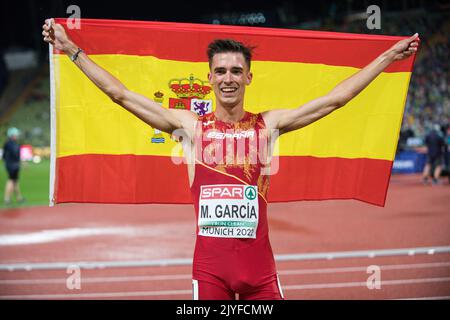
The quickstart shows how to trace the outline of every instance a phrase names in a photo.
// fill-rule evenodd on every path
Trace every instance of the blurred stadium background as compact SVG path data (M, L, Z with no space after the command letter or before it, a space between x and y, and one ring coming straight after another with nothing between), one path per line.
M425 161L424 138L434 123L439 125L448 145L449 139L450 98L448 94L450 83L449 73L450 1L405 0L399 1L328 1L318 0L305 3L288 0L274 2L268 1L221 1L211 6L210 2L199 0L194 3L179 1L169 5L162 2L156 5L140 1L127 1L127 7L111 1L71 1L59 0L45 1L21 0L13 4L3 1L0 5L1 22L6 30L15 30L2 35L0 55L0 141L2 146L6 138L6 130L13 125L21 130L20 143L25 146L24 159L27 163L22 170L22 189L28 200L25 205L46 204L48 196L48 181L50 145L50 117L49 106L48 49L41 39L41 25L46 17L68 17L67 8L74 3L81 8L81 18L101 18L184 22L290 28L372 34L408 35L418 31L423 41L415 65L408 94L396 160L394 164L394 173L416 173L422 171ZM368 29L366 25L367 15L366 8L374 3L381 8L381 29ZM4 170L0 170L0 186L3 186L6 178ZM442 175L448 175L448 155ZM31 177L39 177L39 184Z

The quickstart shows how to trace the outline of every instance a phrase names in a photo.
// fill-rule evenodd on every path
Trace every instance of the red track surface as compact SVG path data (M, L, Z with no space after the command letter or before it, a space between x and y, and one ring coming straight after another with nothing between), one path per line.
M193 208L189 205L89 205L71 204L54 207L24 208L0 211L0 264L30 263L112 261L132 261L181 258L192 258L195 236L195 221ZM422 186L419 176L393 176L385 209L354 201L323 201L270 204L269 209L269 222L272 245L275 254L287 254L450 246L450 187L448 183L438 186ZM399 256L367 258L351 258L280 262L276 263L286 299L380 299L450 297L450 253L437 253L432 255ZM191 299L191 266L182 266L113 268L81 270L81 290L69 290L66 286L67 274L65 270L0 271L0 298L49 299ZM370 265L381 266L381 289L367 289L366 282L369 275L366 269ZM53 240L40 241L42 234L53 235ZM60 234L73 232L73 237L61 238ZM82 236L80 231L91 230Z

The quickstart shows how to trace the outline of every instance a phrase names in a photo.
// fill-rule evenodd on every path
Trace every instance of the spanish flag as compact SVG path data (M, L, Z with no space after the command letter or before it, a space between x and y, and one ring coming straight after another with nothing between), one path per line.
M200 114L213 111L215 107L215 98L207 79L209 70L206 48L213 39L231 38L255 48L252 64L253 82L246 90L244 109L254 113L279 108L296 108L309 101L326 94L336 85L356 72L404 37L216 25L82 19L79 29L69 29L65 19L56 19L56 23L64 24L68 34L95 62L118 78L127 88L157 101L164 107L189 109ZM95 203L163 203L179 204L192 202L190 193L186 166L173 163L173 150L177 150L177 143L170 135L152 128L113 102L92 83L64 53L50 49L52 152L50 186L50 204L72 202ZM393 63L350 103L324 118L304 128L280 136L277 157L279 168L277 174L270 176L268 202L337 199L356 199L380 206L384 205L397 144L410 77L415 55L407 59Z

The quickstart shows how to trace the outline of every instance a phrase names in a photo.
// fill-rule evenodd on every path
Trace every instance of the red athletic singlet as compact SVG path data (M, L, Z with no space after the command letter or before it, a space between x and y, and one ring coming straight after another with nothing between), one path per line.
M200 117L197 126L195 175L191 190L194 203L197 223L195 248L193 264L193 285L194 299L233 299L237 292L240 299L282 299L271 246L269 242L267 214L267 194L270 176L260 174L264 166L259 159L258 152L262 145L260 141L266 142L261 132L265 132L265 124L261 114L254 114L246 112L242 120L236 123L228 123L218 120L213 113Z

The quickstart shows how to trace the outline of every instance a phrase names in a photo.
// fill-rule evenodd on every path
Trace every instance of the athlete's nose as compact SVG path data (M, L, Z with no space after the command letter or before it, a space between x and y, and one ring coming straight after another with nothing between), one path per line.
M227 71L224 77L224 82L227 84L231 84L232 82L232 75L230 71Z

